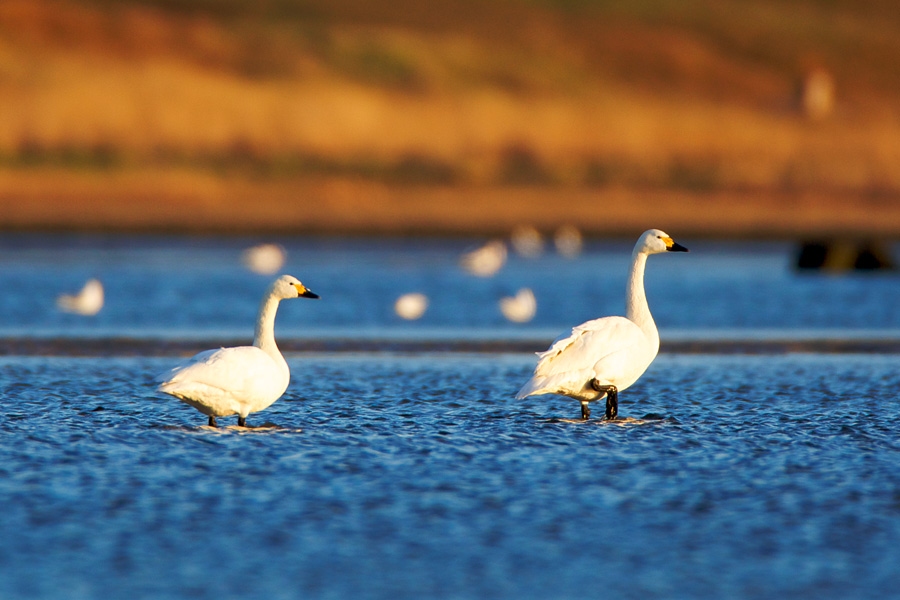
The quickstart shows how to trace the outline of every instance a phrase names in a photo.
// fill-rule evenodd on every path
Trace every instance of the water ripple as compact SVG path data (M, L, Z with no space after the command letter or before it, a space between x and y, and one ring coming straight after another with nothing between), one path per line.
M609 597L883 597L891 594L900 556L900 486L896 355L662 355L639 383L619 396L623 423L569 422L579 413L576 401L550 397L517 401L512 397L534 363L528 355L356 354L292 356L293 382L284 399L249 420L257 429L208 428L197 411L153 392L152 376L169 366L169 358L0 358L0 375L7 416L0 434L0 496L5 516L0 522L0 596L5 598L190 597L245 595L253 597L491 597L540 598L596 595L599 576Z

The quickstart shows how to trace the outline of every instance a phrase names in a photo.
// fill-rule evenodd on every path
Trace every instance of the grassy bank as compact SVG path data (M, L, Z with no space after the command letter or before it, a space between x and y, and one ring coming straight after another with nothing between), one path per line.
M273 0L269 2L146 0L8 0L0 6L0 226L12 227L239 228L365 229L486 230L522 220L580 221L593 230L650 217L641 206L661 207L674 197L682 207L714 207L722 227L750 234L847 226L899 235L900 222L891 210L900 193L900 17L888 1L652 1L636 2L439 0L435 3ZM817 72L834 88L833 104L804 105L803 81ZM714 234L704 209L680 216L685 225ZM287 199L316 198L306 209ZM400 212L406 196L417 200Z

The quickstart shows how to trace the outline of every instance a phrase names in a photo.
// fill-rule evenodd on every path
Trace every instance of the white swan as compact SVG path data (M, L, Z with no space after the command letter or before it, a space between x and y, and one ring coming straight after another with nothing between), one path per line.
M251 247L244 250L241 255L242 262L251 271L258 274L269 275L274 274L282 268L286 259L286 252L282 246L275 244L268 243Z
M581 233L578 229L571 225L565 225L556 230L554 237L554 242L557 249L558 253L567 258L573 258L577 256L581 253L583 245L583 238Z
M209 426L216 427L216 417L238 414L238 426L245 426L245 419L251 413L265 409L277 400L287 389L290 377L289 368L274 340L274 325L277 309L281 300L300 297L311 298L319 297L291 275L283 275L272 283L262 301L256 324L253 346L246 346L204 351L196 355L186 363L157 378L161 383L157 390L171 395L192 406L209 417Z
M607 397L606 417L611 420L617 417L617 393L632 385L644 372L655 358L659 347L659 335L648 306L643 283L646 260L649 255L669 251L688 252L665 233L655 228L643 233L634 247L630 275L626 288L626 317L613 316L595 319L574 327L570 333L557 339L548 350L538 354L539 360L532 377L517 394L517 399L540 394L558 394L575 398L581 402L582 418L586 420L590 414L589 403Z
M428 306L428 297L421 293L407 293L399 297L395 303L394 308L397 315L406 320L416 320L422 317L426 311Z
M518 323L524 323L530 321L535 315L537 306L535 296L531 289L526 287L519 290L515 296L500 298L499 305L502 313L508 320Z
M511 243L516 252L523 257L533 258L542 254L544 249L544 241L540 232L532 226L519 226L514 229L511 235Z
M104 290L100 281L96 279L89 279L76 295L64 294L57 297L57 306L60 310L65 312L88 316L96 315L102 308L104 304Z
M471 274L480 277L490 277L496 274L503 266L507 259L507 251L505 243L499 240L493 240L481 247L471 251L463 255L460 260L460 264L462 268Z

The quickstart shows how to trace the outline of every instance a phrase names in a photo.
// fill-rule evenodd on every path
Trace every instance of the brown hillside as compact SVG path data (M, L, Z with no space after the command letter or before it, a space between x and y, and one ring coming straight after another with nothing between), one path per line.
M365 231L488 231L531 220L549 227L569 220L593 231L613 231L663 217L697 233L790 234L843 230L900 234L895 206L900 188L900 18L888 1L649 1L633 3L511 0L414 2L181 0L107 1L5 0L0 6L0 226ZM817 72L820 84L803 103L803 81Z

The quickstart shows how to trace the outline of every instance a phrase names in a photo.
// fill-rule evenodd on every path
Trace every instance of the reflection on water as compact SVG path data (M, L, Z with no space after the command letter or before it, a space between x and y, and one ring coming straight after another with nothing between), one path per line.
M279 426L266 431L209 430L194 409L153 392L153 377L170 364L170 358L97 358L7 357L0 360L4 423L0 433L0 598L205 598L242 596L264 598L550 598L597 597L658 598L886 597L893 594L900 555L900 456L896 355L660 356L641 381L620 395L620 414L647 422L613 426L564 422L578 413L578 403L560 398L512 399L533 366L529 355L339 353L290 358L293 381L285 397L256 418Z

